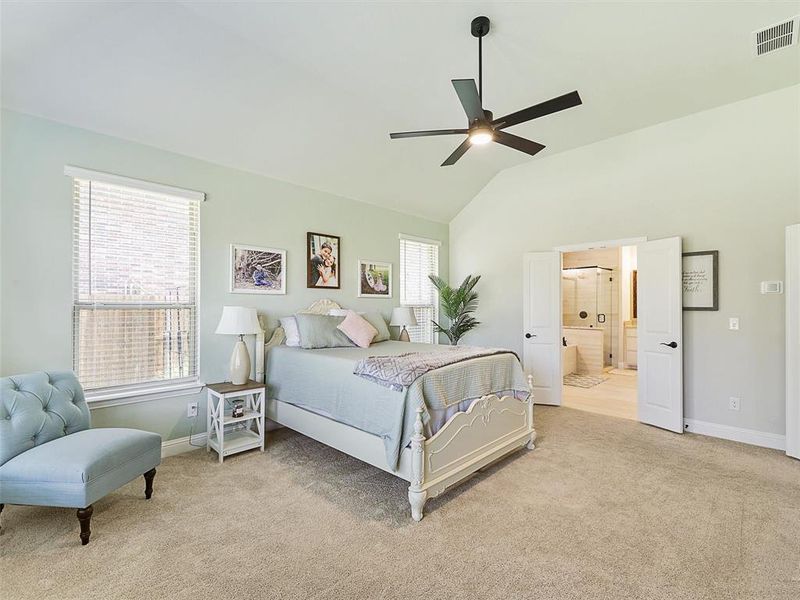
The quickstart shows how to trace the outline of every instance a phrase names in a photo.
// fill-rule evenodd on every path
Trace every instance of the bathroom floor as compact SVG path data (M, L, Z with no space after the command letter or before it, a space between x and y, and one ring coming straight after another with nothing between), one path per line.
M637 420L637 379L635 370L614 369L604 375L608 378L601 383L589 388L584 388L565 385L563 389L562 405L572 408L625 419Z

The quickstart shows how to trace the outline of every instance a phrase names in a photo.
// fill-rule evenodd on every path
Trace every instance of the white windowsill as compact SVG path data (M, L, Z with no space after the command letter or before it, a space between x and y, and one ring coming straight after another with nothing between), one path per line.
M112 391L88 392L85 395L89 408L93 409L124 405L197 394L204 388L205 384L199 381L193 381L173 384L165 384L161 386L151 386Z

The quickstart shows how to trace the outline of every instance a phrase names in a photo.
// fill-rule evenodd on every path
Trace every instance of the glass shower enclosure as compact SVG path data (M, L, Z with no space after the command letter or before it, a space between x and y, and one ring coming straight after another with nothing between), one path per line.
M568 327L581 327L598 328L603 330L604 366L613 366L615 357L619 356L618 345L619 309L615 301L617 280L615 270L606 267L594 266L562 269L563 326Z

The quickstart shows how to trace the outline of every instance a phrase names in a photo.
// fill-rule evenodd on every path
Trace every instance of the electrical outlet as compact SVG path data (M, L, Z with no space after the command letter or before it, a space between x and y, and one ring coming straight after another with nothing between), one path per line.
M741 410L740 409L741 398L737 397L729 397L729 410L737 411Z
M196 417L198 413L198 401L190 401L187 406L187 417L191 418L192 417Z
M729 329L732 330L739 330L739 318L737 317L731 317L733 318L729 318Z

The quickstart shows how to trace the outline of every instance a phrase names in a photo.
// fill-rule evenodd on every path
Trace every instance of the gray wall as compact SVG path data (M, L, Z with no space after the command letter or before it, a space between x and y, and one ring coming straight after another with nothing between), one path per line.
M223 303L255 306L272 321L326 296L349 308L380 310L386 317L399 302L399 232L441 240L440 272L448 274L447 225L438 223L137 144L5 110L2 114L2 183L0 239L0 372L4 375L35 370L71 368L72 236L71 180L62 173L67 164L203 191L208 195L201 208L201 292L200 296L201 376L205 382L224 380L234 338L213 334ZM228 255L231 242L287 249L287 296L228 294ZM185 416L188 397L182 397L93 410L94 425L139 427L160 433L166 440L186 436L192 423ZM305 240L307 230L341 235L341 290L311 290L306 288ZM393 262L394 299L358 299L356 265L359 258ZM205 429L204 397L195 431Z
M759 281L784 279L784 226L800 221L800 86L795 86L537 160L500 172L450 224L451 279L457 281L468 273L481 274L479 318L484 324L465 339L466 343L506 346L522 352L522 253L551 250L554 246L648 235L649 239L682 235L684 251L720 250L720 312L684 312L685 410L686 418L783 435L785 430L784 345L784 296L759 294ZM727 410L729 395L743 398L740 412ZM729 331L726 322L731 315L741 317L741 331Z

